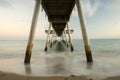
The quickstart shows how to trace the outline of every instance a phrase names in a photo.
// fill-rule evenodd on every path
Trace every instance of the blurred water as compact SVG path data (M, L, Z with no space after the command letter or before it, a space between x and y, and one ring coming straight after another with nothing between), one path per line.
M49 47L48 52L44 52L45 41L43 40L36 40L34 43L33 52L32 56L31 65L24 65L23 61L24 61L25 52L27 44L27 41L0 41L0 70L2 71L11 72L23 75L42 76L60 76L79 75L86 75L89 77L101 78L109 76L116 75L120 76L120 62L119 64L120 58L120 40L118 39L92 39L90 40L91 46L91 48L94 60L93 64L87 63L86 62L86 58L85 54L84 47L82 40L73 40L74 51L72 52L71 53L70 48L64 47L60 47L64 44L59 44L59 46L55 48L50 48Z
M118 39L92 39L90 40L91 44L92 53L96 55L101 55L105 54L103 55L107 54L110 55L108 54L113 54L113 53L115 54L119 54L120 52L120 40ZM7 58L7 56L11 57L10 56L14 58L15 57L22 57L24 56L27 44L27 41L13 41L15 40L11 41L7 41L8 40L4 41L0 41L0 58ZM45 41L43 40L37 40L34 42L33 53L35 55L37 55L37 53L41 53L42 51L44 54ZM78 52L82 53L86 52L84 50L84 46L82 40L73 40L74 52ZM53 52L56 50L52 49L47 50L49 51L53 51ZM70 49L68 48L67 52L70 52ZM63 52L66 52L64 49Z

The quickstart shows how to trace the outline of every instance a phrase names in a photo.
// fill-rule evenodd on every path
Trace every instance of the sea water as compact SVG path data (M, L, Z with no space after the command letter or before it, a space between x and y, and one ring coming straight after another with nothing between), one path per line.
M16 40L0 40L0 59L13 58L17 58L21 57L23 58L25 54L27 45L27 40L20 40L22 41ZM120 53L120 39L91 39L90 41L92 53L93 55L97 55L101 56L99 55L103 56L111 54L115 55L115 54L119 55ZM45 40L36 40L34 41L33 52L33 56L35 55L39 55L40 53L44 53L45 44ZM76 52L83 54L85 53L84 49L84 45L82 40L76 40L78 39L74 40L73 41L73 45L74 49L73 53ZM54 54L56 51L61 52L71 52L69 47L66 51L66 47L64 50L59 50L51 49L47 52L52 51Z
M60 76L79 75L84 75L90 77L101 78L109 76L120 76L120 39L92 39L90 40L91 48L92 53L94 62L92 63L87 63L86 61L86 57L84 49L84 45L82 40L74 39L76 40L73 40L74 51L72 53L69 47L67 48L63 43L57 44L52 48L49 48L47 52L44 51L45 43L47 41L43 40L35 40L34 43L33 51L30 65L24 65L24 60L27 44L27 40L23 40L19 41L20 40L1 40L0 43L0 71L7 72L16 73L16 74L32 76Z

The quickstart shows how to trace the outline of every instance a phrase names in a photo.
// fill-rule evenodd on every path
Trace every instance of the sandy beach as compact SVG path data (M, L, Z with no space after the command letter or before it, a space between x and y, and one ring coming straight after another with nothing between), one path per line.
M91 79L87 79L86 77L82 76L76 76L72 75L69 77L65 77L63 76L64 77L60 76L44 77L39 77L27 76L23 76L11 73L0 72L0 80L93 80Z
M85 76L76 76L72 75L68 77L57 76L47 77L37 77L27 76L23 76L11 73L8 73L0 72L0 80L97 80L95 79L91 77L92 78L88 78ZM120 76L112 76L110 77L109 77L105 79L100 79L103 80L120 80Z

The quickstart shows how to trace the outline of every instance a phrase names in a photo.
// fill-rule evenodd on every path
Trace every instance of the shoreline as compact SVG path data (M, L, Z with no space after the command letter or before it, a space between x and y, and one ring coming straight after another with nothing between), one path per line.
M24 65L21 60L21 58L19 59L11 59L1 60L0 63L2 64L0 67L0 80L120 80L120 73L119 69L120 65L116 63L116 60L119 61L119 56L112 56L108 58L104 57L96 57L95 56L94 61L91 65L91 63L87 63L83 56L84 55L78 56L79 54L59 54L59 56L55 54L49 54L45 55L41 54L41 55L32 60L31 64L29 65ZM8 63L9 60L9 65ZM38 61L40 62L37 62Z
M37 77L33 76L24 76L12 73L1 72L0 70L0 80L99 80L97 79L92 78L94 77L89 78L86 76L76 76L72 75L67 77L63 76L53 76L49 77L51 76L47 77L45 77L35 76ZM120 76L110 76L112 77L108 77L104 79L98 79L101 80L120 80Z
M75 45L74 43L76 51L72 52L68 51L64 52L59 51L59 52L53 50L46 52L40 51L44 49L42 49L41 45L45 44L41 42L40 46L39 44L38 46L39 42L36 42L34 48L32 57L30 65L25 65L23 61L24 59L25 51L26 45L25 47L26 42L22 42L18 41L14 42L2 42L1 40L1 45L0 50L1 48L0 63L0 80L43 80L65 80L63 79L70 80L91 80L89 79L96 80L120 80L120 63L119 65L120 57L120 51L119 46L120 41L116 40L93 40L91 41L92 45L91 45L93 50L92 51L94 59L94 61L92 64L86 62L86 58L82 43L82 40L81 42L76 40ZM70 78L75 78L73 79L68 79ZM76 76L71 76L71 75L75 75ZM47 77L50 76L52 77Z
M43 76L45 77L39 76L27 76L23 75L25 76L21 75L20 75L13 73L1 72L0 70L0 80L75 80L73 79L78 80L78 79L83 80L90 80L92 79L88 79L84 76L73 76L75 75L68 76L64 77L66 76L47 76L49 77L45 76L47 77Z

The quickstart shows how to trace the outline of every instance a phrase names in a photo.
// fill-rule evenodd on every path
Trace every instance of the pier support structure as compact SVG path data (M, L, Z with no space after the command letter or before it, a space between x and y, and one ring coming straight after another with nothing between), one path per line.
M36 27L39 14L40 9L40 5L42 1L43 0L36 0L36 2L33 16L31 27L29 38L27 47L26 52L24 63L30 63L31 56L32 52L33 44L35 32Z
M72 52L74 50L73 47L71 39L69 26L67 22L67 27L69 40L68 39L71 49Z
M82 34L85 48L86 54L87 62L93 62L92 55L90 47L90 43L87 35L86 27L83 15L82 10L81 0L75 0L76 2L77 9L78 11L79 19L81 26Z
M52 36L50 40L50 47L52 48L53 47L53 43L54 35L53 33Z
M54 29L54 34L53 45L54 47L54 45L57 41L57 35Z
M69 46L67 39L66 32L65 31L67 30L64 30L63 34L64 32L64 34L66 45L68 48Z
M57 41L57 35L54 29L52 35L52 41L51 39L52 43L52 46L54 46L54 45Z
M47 51L48 46L50 38L50 34L52 23L50 21L49 26L49 28L47 33L47 37L45 47L45 49L43 50Z
M63 32L63 33L61 37L62 41L65 45L66 47L66 43L64 31Z
M55 31L53 30L51 30L50 33L52 37L51 37L50 42L50 46L52 49L53 45L53 44L55 36Z

